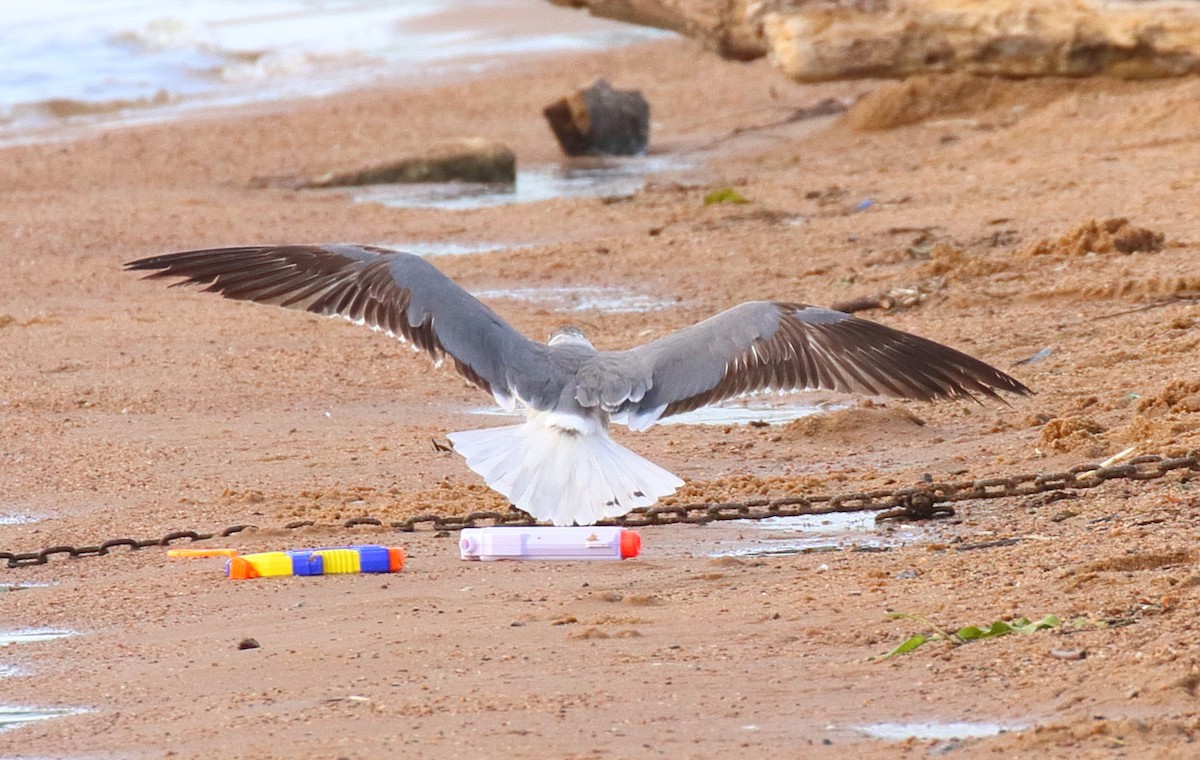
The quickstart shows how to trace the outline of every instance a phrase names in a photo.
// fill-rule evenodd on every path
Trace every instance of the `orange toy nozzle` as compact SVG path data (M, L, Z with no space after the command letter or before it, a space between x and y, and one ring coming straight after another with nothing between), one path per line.
M170 557L214 557L218 556L229 557L234 557L238 554L236 549L169 549L166 555Z
M389 567L389 572L398 572L403 569L405 558L404 552L402 548L394 547L388 549Z
M232 579L250 579L259 577L259 573L251 563L245 559L237 556L231 556L229 562L228 573L228 577Z

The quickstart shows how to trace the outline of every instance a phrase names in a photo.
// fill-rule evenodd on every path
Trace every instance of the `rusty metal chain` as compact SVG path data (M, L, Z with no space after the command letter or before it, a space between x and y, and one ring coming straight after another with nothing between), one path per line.
M1054 473L1034 473L956 482L930 482L896 489L738 501L663 505L634 510L621 518L604 521L598 524L633 527L686 523L696 524L739 519L759 519L867 511L879 512L876 519L922 519L955 514L948 505L955 502L1031 496L1042 493L1090 489L1112 480L1151 481L1182 470L1185 477L1200 472L1200 450L1178 457L1143 455L1117 465L1081 464L1066 471ZM0 560L10 568L46 564L53 556L62 555L72 558L106 555L119 547L130 550L230 536L257 526L240 524L215 533L176 531L157 539L141 540L126 538L109 540L94 546L77 547L62 545L26 553L0 552ZM349 528L365 525L413 533L420 527L435 531L453 531L468 527L533 525L533 519L512 507L509 511L478 511L459 516L427 513L392 522L372 517L354 517L343 522L340 527ZM282 527L293 530L317 525L312 521L294 521Z

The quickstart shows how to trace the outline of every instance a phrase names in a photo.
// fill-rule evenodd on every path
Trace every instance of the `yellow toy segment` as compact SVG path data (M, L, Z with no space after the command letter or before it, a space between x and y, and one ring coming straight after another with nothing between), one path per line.
M348 549L323 549L312 552L322 557L324 565L323 574L334 574L357 573L361 571L361 558L358 550Z
M245 555L239 558L252 567L255 574L249 577L289 576L293 574L293 563L292 558L287 552L279 551Z

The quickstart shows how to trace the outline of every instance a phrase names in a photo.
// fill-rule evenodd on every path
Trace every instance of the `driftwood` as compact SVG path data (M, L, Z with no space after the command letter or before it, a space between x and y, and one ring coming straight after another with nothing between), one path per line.
M308 189L379 184L459 181L485 183L514 183L516 179L516 158L512 150L500 143L480 138L468 138L436 145L420 153L355 169L328 172L314 177L283 176L255 178L251 184L257 187L284 187L294 189Z
M479 138L471 138L438 145L423 153L353 171L328 173L311 179L304 186L313 188L375 184L461 181L484 183L514 183L516 178L516 158L512 150L502 144Z
M639 155L647 150L649 127L649 105L639 91L615 91L605 80L599 80L591 86L553 103L544 109L544 114L562 149L568 156L595 155Z
M957 71L1010 77L1107 75L1126 78L1179 76L1200 71L1200 3L1183 0L1148 2L1097 0L549 0L557 4L588 8L593 14L673 30L701 40L723 56L741 59L769 55L776 65L795 80L817 81L864 77L904 77L920 73Z

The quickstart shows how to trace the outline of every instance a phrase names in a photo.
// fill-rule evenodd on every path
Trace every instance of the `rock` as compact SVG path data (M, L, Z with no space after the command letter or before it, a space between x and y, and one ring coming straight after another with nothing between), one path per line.
M865 77L906 77L913 74L956 71L1012 77L1109 75L1126 78L1177 76L1200 71L1200 4L1183 0L1139 3L1113 0L549 0L558 5L587 9L594 15L675 31L696 39L726 58L745 60L767 55L788 75L800 81L821 81Z
M410 156L366 168L343 172L331 172L300 182L297 186L305 188L319 188L379 184L459 181L485 183L514 183L516 178L516 158L512 150L500 143L480 138L469 138L438 145L419 155Z
M1124 78L1175 76L1200 70L1200 7L1190 3L1131 4L1091 0L895 0L878 12L806 5L794 11L769 11L762 16L762 33L772 59L788 75L803 82L860 77L902 77L921 72L958 71L1014 77L1111 75Z
M594 84L546 107L544 114L564 152L569 156L592 155L637 155L645 152L648 143L649 121L649 105L639 91L615 91L606 80L597 80Z
M767 49L758 32L758 24L749 21L753 10L765 4L756 0L549 0L552 4L573 8L586 8L592 15L634 24L673 31L699 40L707 47L723 57L736 60L751 60L766 55Z

